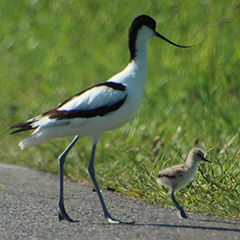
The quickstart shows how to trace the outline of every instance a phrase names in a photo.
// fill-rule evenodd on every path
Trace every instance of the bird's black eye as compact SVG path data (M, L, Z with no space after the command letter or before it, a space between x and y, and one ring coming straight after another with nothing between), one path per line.
M154 26L153 25L149 25L149 28L154 29Z
M196 155L201 158L203 158L203 156L199 153L196 154Z

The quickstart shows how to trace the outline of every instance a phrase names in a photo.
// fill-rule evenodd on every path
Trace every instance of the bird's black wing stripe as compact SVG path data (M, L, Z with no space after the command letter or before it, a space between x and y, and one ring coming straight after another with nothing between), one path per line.
M160 178L166 177L169 178L176 178L176 176L175 175L165 174L158 174L157 177Z
M124 91L126 90L126 86L122 85L124 84L119 83L109 82L104 82L106 83L101 83L96 86L106 86L111 88L115 90Z
M114 104L109 106L107 105L99 107L94 109L88 110L74 110L68 111L64 110L60 111L57 110L50 115L49 118L52 119L56 119L61 120L65 119L84 118L91 118L99 116L101 117L111 112L118 110L124 103L127 97L127 94L123 99Z
M103 82L105 83L101 83L91 87L73 96L66 100L57 107L59 108L61 107L70 101L74 98L79 96L92 89L98 87L102 86L106 86L115 90L121 91L125 91L126 89L126 88L123 84L119 83L109 82Z

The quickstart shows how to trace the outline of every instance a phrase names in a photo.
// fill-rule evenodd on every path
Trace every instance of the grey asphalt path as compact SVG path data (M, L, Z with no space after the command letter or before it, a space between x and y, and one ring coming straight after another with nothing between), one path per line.
M111 214L115 218L124 221L135 221L135 225L115 224L110 224L105 221L103 214L96 192L92 191L93 187L75 182L68 179L65 180L65 202L67 211L74 220L79 220L79 222L70 223L65 221L59 222L57 215L58 211L58 176L29 169L4 164L0 164L0 239L62 239L66 240L71 239L97 239L95 240L106 239L112 240L119 239L159 239L166 239L170 240L174 239L215 240L224 239L233 240L240 239L240 221L219 218L204 215L188 213L190 219L182 219L177 216L175 209L163 209L158 206L137 200L126 198L118 194L109 191L103 190L103 196Z

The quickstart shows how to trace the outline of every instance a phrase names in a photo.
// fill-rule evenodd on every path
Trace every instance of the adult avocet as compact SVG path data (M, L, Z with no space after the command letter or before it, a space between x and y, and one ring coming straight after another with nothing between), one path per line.
M144 91L147 72L147 44L150 39L157 37L162 39L178 47L189 47L187 46L181 46L173 43L155 31L156 23L150 16L142 15L134 19L129 29L128 42L130 54L130 62L124 70L110 78L108 81L98 84L83 91L71 97L55 108L36 117L19 124L14 125L8 128L20 128L12 133L35 129L33 133L18 145L23 149L44 143L56 138L68 136L76 136L66 149L59 157L60 175L59 220L66 219L64 220L73 221L68 215L65 210L63 192L63 166L67 155L78 139L87 136L91 136L93 143L91 155L88 170L102 206L105 218L111 223L121 223L121 221L116 220L110 216L98 187L94 172L94 159L96 147L102 133L121 127L132 119L135 115L140 105Z

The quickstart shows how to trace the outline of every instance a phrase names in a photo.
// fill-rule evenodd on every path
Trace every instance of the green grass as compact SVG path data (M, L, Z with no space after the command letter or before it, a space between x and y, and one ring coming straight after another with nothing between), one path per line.
M200 163L196 179L176 195L185 209L196 212L231 218L240 218L240 149L239 123L240 115L239 100L240 92L240 43L240 5L235 1L154 1L135 0L131 1L84 1L40 1L33 0L13 1L2 0L0 4L0 55L0 99L1 103L0 130L1 137L0 148L0 162L14 164L58 174L58 156L70 142L71 138L57 139L45 144L22 151L17 144L29 134L25 133L10 136L7 126L24 121L52 108L72 95L92 85L106 80L126 66L129 58L127 43L128 28L134 17L144 13L153 17L157 22L157 31L176 43L183 45L195 45L190 49L179 49L158 39L150 40L148 48L149 69L144 98L137 116L129 123L117 130L103 134L97 149L95 165L97 178L102 188L110 187L129 196L138 198L167 207L174 207L166 190L157 186L155 180L157 172L164 167L182 162L190 148L196 145L204 150L212 164ZM91 139L86 137L80 140L71 152L65 164L65 174L75 179L89 180L87 168L91 150Z

